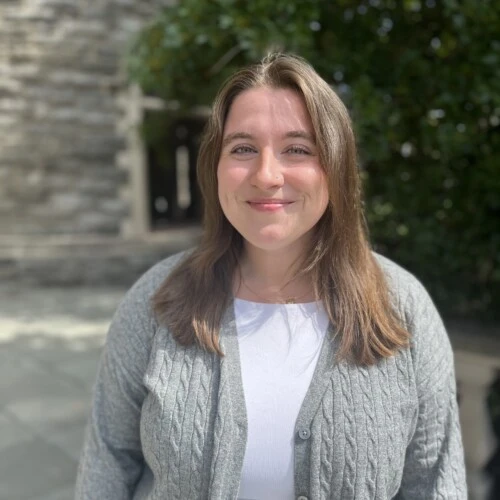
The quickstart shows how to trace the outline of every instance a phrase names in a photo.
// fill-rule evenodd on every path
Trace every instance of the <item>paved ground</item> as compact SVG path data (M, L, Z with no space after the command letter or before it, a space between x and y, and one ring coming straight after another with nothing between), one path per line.
M101 346L112 314L124 293L123 289L38 289L30 291L22 288L0 287L0 500L72 500L75 474L89 408L90 398Z

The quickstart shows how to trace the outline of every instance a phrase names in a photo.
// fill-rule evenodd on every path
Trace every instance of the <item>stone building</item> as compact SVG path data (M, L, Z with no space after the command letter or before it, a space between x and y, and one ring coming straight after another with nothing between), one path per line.
M88 2L73 0L3 0L0 4L0 279L66 283L118 281L127 282L165 253L190 244L195 236L185 229L152 233L148 219L148 199L144 149L138 131L144 108L143 97L125 81L124 54L135 33L164 5L173 0L95 0Z

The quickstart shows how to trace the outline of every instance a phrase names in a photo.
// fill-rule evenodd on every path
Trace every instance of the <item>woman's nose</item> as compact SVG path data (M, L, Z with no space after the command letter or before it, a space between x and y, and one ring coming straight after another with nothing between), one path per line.
M255 168L253 172L251 181L254 186L262 190L267 190L282 186L284 182L284 179L282 171L282 166L278 160L277 160L272 152L263 151L257 158Z

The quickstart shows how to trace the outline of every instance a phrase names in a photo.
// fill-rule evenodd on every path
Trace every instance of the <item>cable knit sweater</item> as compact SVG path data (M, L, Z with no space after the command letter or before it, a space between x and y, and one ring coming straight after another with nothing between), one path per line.
M164 260L144 275L129 292L118 308L109 331L96 382L92 412L80 463L76 488L76 500L156 500L237 499L246 442L246 415L233 307L228 307L221 327L220 338L225 357L220 358L197 347L180 347L165 327L157 324L151 310L150 298L178 260L179 255ZM411 347L368 368L333 361L337 345L331 334L324 342L313 378L296 421L295 456L295 494L297 499L386 500L391 499L467 499L462 447L457 408L452 350L440 317L424 288L413 276L385 258L377 256L388 280L395 305L412 336Z

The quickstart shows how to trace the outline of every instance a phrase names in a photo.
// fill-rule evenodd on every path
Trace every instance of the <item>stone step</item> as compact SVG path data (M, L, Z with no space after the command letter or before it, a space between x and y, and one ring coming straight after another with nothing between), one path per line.
M87 235L41 237L35 236L17 237L0 237L0 282L5 284L12 283L36 286L129 286L152 265L166 257L195 245L201 234L199 226L173 229L150 234L139 240L131 240L111 236Z

